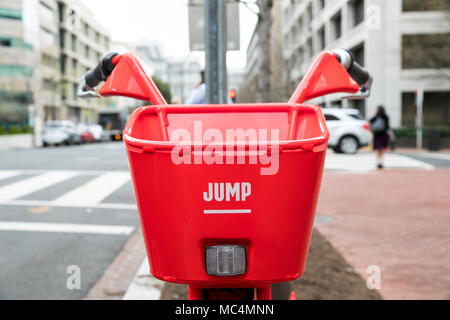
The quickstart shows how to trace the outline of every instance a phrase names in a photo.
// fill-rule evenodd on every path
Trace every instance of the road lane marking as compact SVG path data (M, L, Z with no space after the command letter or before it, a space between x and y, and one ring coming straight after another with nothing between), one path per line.
M420 153L416 155L419 156L431 158L442 160L450 161L450 154L446 154L432 153Z
M327 170L338 170L350 172L361 172L376 171L376 158L374 154L366 153L354 155L341 155L328 152L326 157L325 168ZM416 169L435 170L434 166L424 162L406 156L394 154L386 154L384 160L384 164L386 168L411 168Z
M48 206L52 207L75 208L85 208L100 209L123 210L137 210L137 206L134 204L112 203L98 203L94 204L84 203L74 203L76 202L68 203L58 203L50 201L30 200L14 200L10 201L0 201L0 206L18 206L41 207Z
M0 180L6 179L12 177L19 175L21 173L18 171L2 171L4 170L0 171Z
M103 170L79 170L81 171L73 170L65 170L39 169L33 170L35 169L20 169L18 170L0 170L0 172L5 172L5 174L11 172L16 173L20 175L37 175L50 172L50 171L55 172L66 172L68 171L75 172L80 176L90 176L94 175L97 176L111 171ZM129 172L127 171L113 171L116 172Z
M88 206L91 206L99 203L130 180L130 174L127 172L107 172L96 178L67 193L52 201L52 205L63 205L72 206L71 204L80 204Z
M63 181L71 178L77 175L77 172L73 171L51 171L46 173L9 184L0 188L0 201L10 201L24 196L40 190L51 186Z
M136 228L129 226L97 225L77 224L48 223L17 222L13 221L0 221L0 231L16 231L39 232L69 233L97 234L114 235L130 235Z

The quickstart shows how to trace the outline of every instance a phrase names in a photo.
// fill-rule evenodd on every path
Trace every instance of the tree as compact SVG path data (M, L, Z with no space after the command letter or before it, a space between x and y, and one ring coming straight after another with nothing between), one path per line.
M169 104L171 104L172 96L169 84L163 81L157 76L156 75L152 77L152 79L160 91L167 102Z

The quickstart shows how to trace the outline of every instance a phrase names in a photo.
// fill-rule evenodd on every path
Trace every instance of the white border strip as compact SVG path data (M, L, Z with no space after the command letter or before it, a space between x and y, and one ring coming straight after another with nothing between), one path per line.
M74 224L50 223L42 223L20 222L14 222L0 221L0 231L16 231L39 232L69 233L97 234L116 235L130 235L135 229L134 227L128 226L100 225Z
M0 180L1 180L13 177L18 175L21 173L18 171L12 171L0 170Z
M204 214L249 214L251 213L251 209L235 209L233 210L226 209L222 210L204 210Z
M10 201L0 201L0 206L25 206L36 207L47 206L54 207L77 208L84 208L103 209L126 210L137 210L137 206L134 204L109 203L103 203L91 204L71 202L60 202L56 203L52 201L27 200L26 200L14 200Z

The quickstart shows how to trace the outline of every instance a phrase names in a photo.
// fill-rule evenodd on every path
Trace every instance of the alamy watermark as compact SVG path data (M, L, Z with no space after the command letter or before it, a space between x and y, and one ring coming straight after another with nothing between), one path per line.
M171 157L173 163L177 165L186 164L200 165L204 164L209 165L217 164L222 165L241 165L246 164L255 165L259 164L261 166L260 171L260 175L274 175L278 173L279 167L279 129L224 129L225 133L219 129L211 128L204 130L202 121L194 121L194 126L192 134L188 129L183 128L179 128L173 131L170 140L177 143L172 150Z
M369 275L366 281L367 288L371 290L380 289L381 287L381 270L379 266L375 265L371 265L366 269L366 273L369 274Z
M69 290L80 290L81 288L81 268L77 265L71 265L66 268L66 273L69 275L66 280L66 288Z
M367 7L366 14L366 25L367 29L372 30L380 30L381 28L381 10L380 6L376 5L371 5Z

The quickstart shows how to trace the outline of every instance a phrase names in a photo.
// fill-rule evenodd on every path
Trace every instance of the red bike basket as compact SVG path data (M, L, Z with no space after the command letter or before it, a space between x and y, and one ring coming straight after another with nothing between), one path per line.
M292 103L280 104L198 105L168 105L141 107L132 114L123 133L152 275L162 280L205 287L262 287L274 282L289 281L298 278L304 270L323 170L327 144L329 135L321 109L316 106ZM246 250L246 269L244 274L231 276L213 276L206 273L205 260L205 247L228 244L244 246ZM180 153L178 141L171 139L179 131L192 138L184 141L183 149ZM219 141L218 136L226 137L229 130L240 133L233 140L235 144ZM220 160L210 164L203 156L212 144L215 148L211 155ZM217 187L213 200L208 199L209 185ZM277 141L268 141L272 132L277 132ZM192 163L173 161L178 156ZM265 130L268 137L262 140L260 133Z

